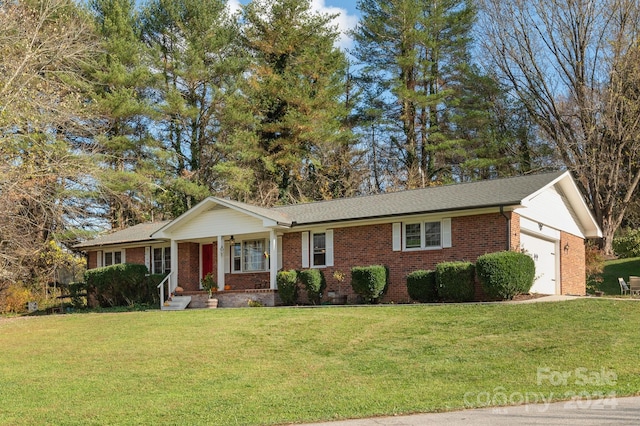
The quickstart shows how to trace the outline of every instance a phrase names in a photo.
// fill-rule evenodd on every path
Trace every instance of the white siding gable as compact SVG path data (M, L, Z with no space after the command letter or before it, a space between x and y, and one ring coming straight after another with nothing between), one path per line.
M262 220L253 217L229 208L218 208L203 212L197 216L192 218L170 232L170 237L175 240L205 238L214 237L220 235L231 235L244 234L256 232L263 232L266 230Z
M525 218L537 223L570 233L577 236L584 237L583 231L580 228L564 197L553 186L536 195L532 198L523 201L524 207L516 209L515 212Z

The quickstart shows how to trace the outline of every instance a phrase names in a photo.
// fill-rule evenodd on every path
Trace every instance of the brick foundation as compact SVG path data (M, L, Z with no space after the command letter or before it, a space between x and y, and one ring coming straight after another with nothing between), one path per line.
M271 306L282 305L276 290L254 290L250 291L244 290L232 290L214 293L213 297L218 299L218 307L249 307L249 300L259 302L264 306ZM207 308L208 292L199 291L195 292L184 291L181 295L187 295L192 297L191 302L187 308Z

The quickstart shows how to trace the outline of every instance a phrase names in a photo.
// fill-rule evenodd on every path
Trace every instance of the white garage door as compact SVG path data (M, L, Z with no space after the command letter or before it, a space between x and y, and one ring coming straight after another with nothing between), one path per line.
M556 267L555 242L536 237L537 236L521 233L521 246L526 253L534 259L536 272L535 273L536 278L531 289L531 293L550 294L556 294Z

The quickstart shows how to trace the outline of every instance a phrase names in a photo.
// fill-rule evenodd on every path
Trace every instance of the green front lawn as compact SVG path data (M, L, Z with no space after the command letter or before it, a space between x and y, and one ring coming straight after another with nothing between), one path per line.
M627 259L618 259L606 261L602 276L603 280L598 286L598 290L602 291L607 295L620 295L620 287L618 281L618 277L622 277L628 284L629 276L640 276L640 258L629 258Z
M638 331L640 327L640 303L629 300L588 299L568 302L525 304L412 305L332 308L272 308L134 312L113 314L76 314L26 318L0 319L0 424L24 425L39 424L270 424L457 409L504 401L504 396L517 403L523 395L545 397L596 396L613 392L618 396L640 394L640 358ZM569 373L564 385L555 379Z

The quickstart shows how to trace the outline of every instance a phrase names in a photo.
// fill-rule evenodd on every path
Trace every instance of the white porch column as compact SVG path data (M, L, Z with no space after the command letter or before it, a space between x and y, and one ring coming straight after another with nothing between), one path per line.
M170 285L169 294L178 286L178 245L177 240L171 239L171 244L170 248L171 256L171 268Z
M223 238L220 234L217 238L217 285L219 291L223 291L225 284L225 244Z
M270 289L277 289L277 284L276 280L278 267L278 240L276 232L273 228L270 231Z

